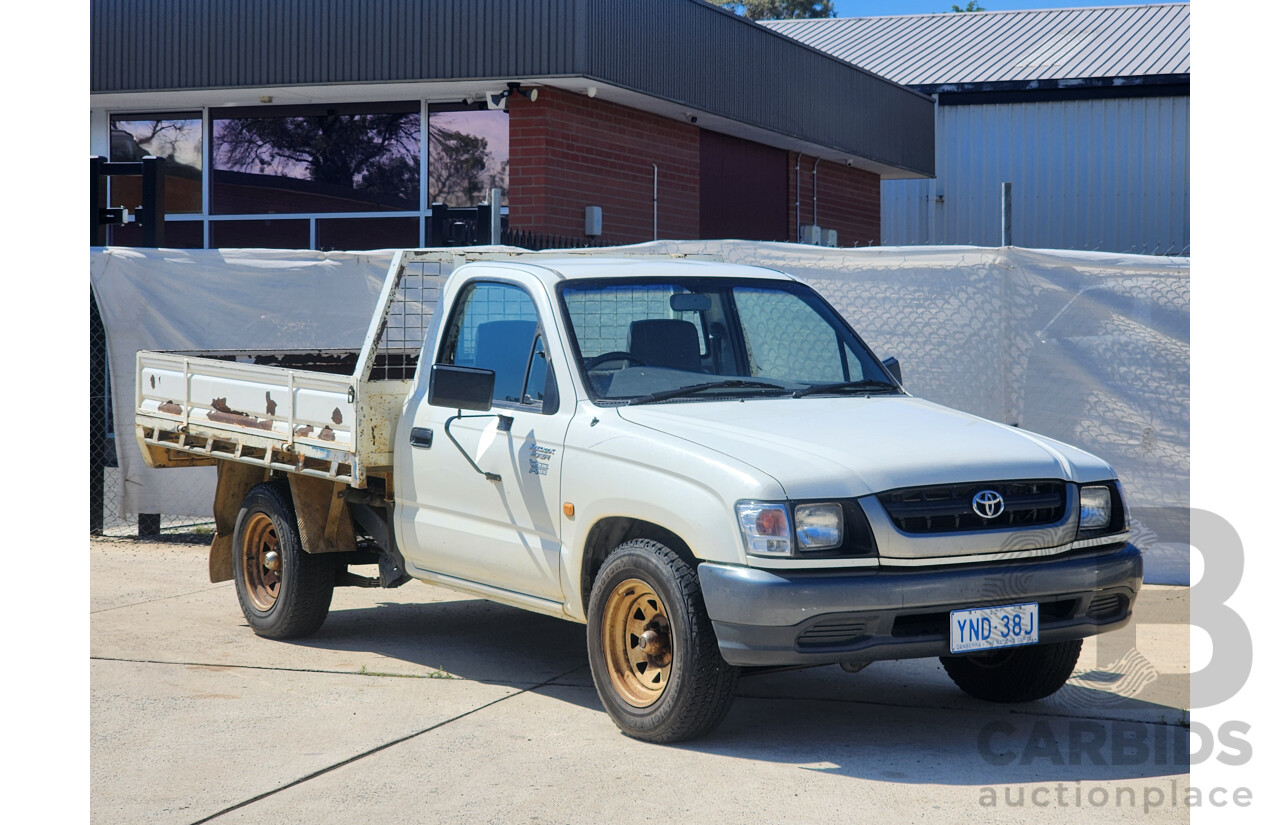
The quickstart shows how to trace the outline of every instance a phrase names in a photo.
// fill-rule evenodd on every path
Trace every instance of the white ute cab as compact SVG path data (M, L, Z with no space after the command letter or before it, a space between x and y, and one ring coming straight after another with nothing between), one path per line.
M441 260L441 253L404 251L391 266L380 312L361 353L139 353L138 437L153 466L218 463L217 533L209 562L213 580L234 578L246 617L256 633L277 639L318 631L337 584L396 586L414 578L586 624L590 669L604 707L624 733L646 741L672 742L704 735L725 718L740 674L772 668L837 664L852 672L875 660L938 656L959 688L982 699L1012 703L1047 697L1069 679L1084 637L1125 625L1141 584L1142 558L1130 539L1121 486L1109 464L1069 445L911 397L902 387L895 360L883 363L813 289L784 273L753 267L643 256L616 259L509 256L458 265L443 282L424 337L391 309L408 292L413 264ZM410 331L401 353L387 341L390 328ZM347 567L374 563L377 577L355 576Z

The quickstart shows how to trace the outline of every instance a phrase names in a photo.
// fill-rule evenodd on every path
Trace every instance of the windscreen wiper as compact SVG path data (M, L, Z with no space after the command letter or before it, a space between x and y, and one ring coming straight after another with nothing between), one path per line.
M785 391L785 387L774 383L746 380L732 379L691 385L652 393L648 395L633 398L628 401L629 405L643 404L694 395L705 390L718 389L769 389Z
M810 395L824 393L863 392L869 391L888 392L898 392L899 388L897 384L876 379L863 379L856 381L842 382L814 385L794 392L791 397L798 398Z

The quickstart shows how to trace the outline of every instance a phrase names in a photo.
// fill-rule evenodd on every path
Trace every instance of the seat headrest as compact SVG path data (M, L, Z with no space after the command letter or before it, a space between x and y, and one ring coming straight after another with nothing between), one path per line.
M701 371L701 361L698 329L692 322L678 319L650 319L631 322L629 350L648 365L695 372Z

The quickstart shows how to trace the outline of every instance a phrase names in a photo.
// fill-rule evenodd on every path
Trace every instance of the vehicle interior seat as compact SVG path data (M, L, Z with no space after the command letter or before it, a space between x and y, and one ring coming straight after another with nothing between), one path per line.
M523 384L537 325L533 320L500 320L480 324L476 328L475 366L495 371L494 400L521 403Z
M698 328L691 322L678 319L647 319L634 321L630 325L629 351L648 365L693 372L702 372Z

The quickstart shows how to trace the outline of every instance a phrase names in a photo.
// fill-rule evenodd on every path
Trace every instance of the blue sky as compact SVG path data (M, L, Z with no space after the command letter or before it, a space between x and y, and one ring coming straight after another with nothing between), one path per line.
M969 0L835 0L834 4L838 17L852 17L915 14L950 11L952 4L965 6ZM1020 9L1088 7L1111 5L1131 5L1142 4L1145 0L1117 0L1110 2L1103 0L1046 0L1042 2L1035 0L978 0L978 5L989 11Z

